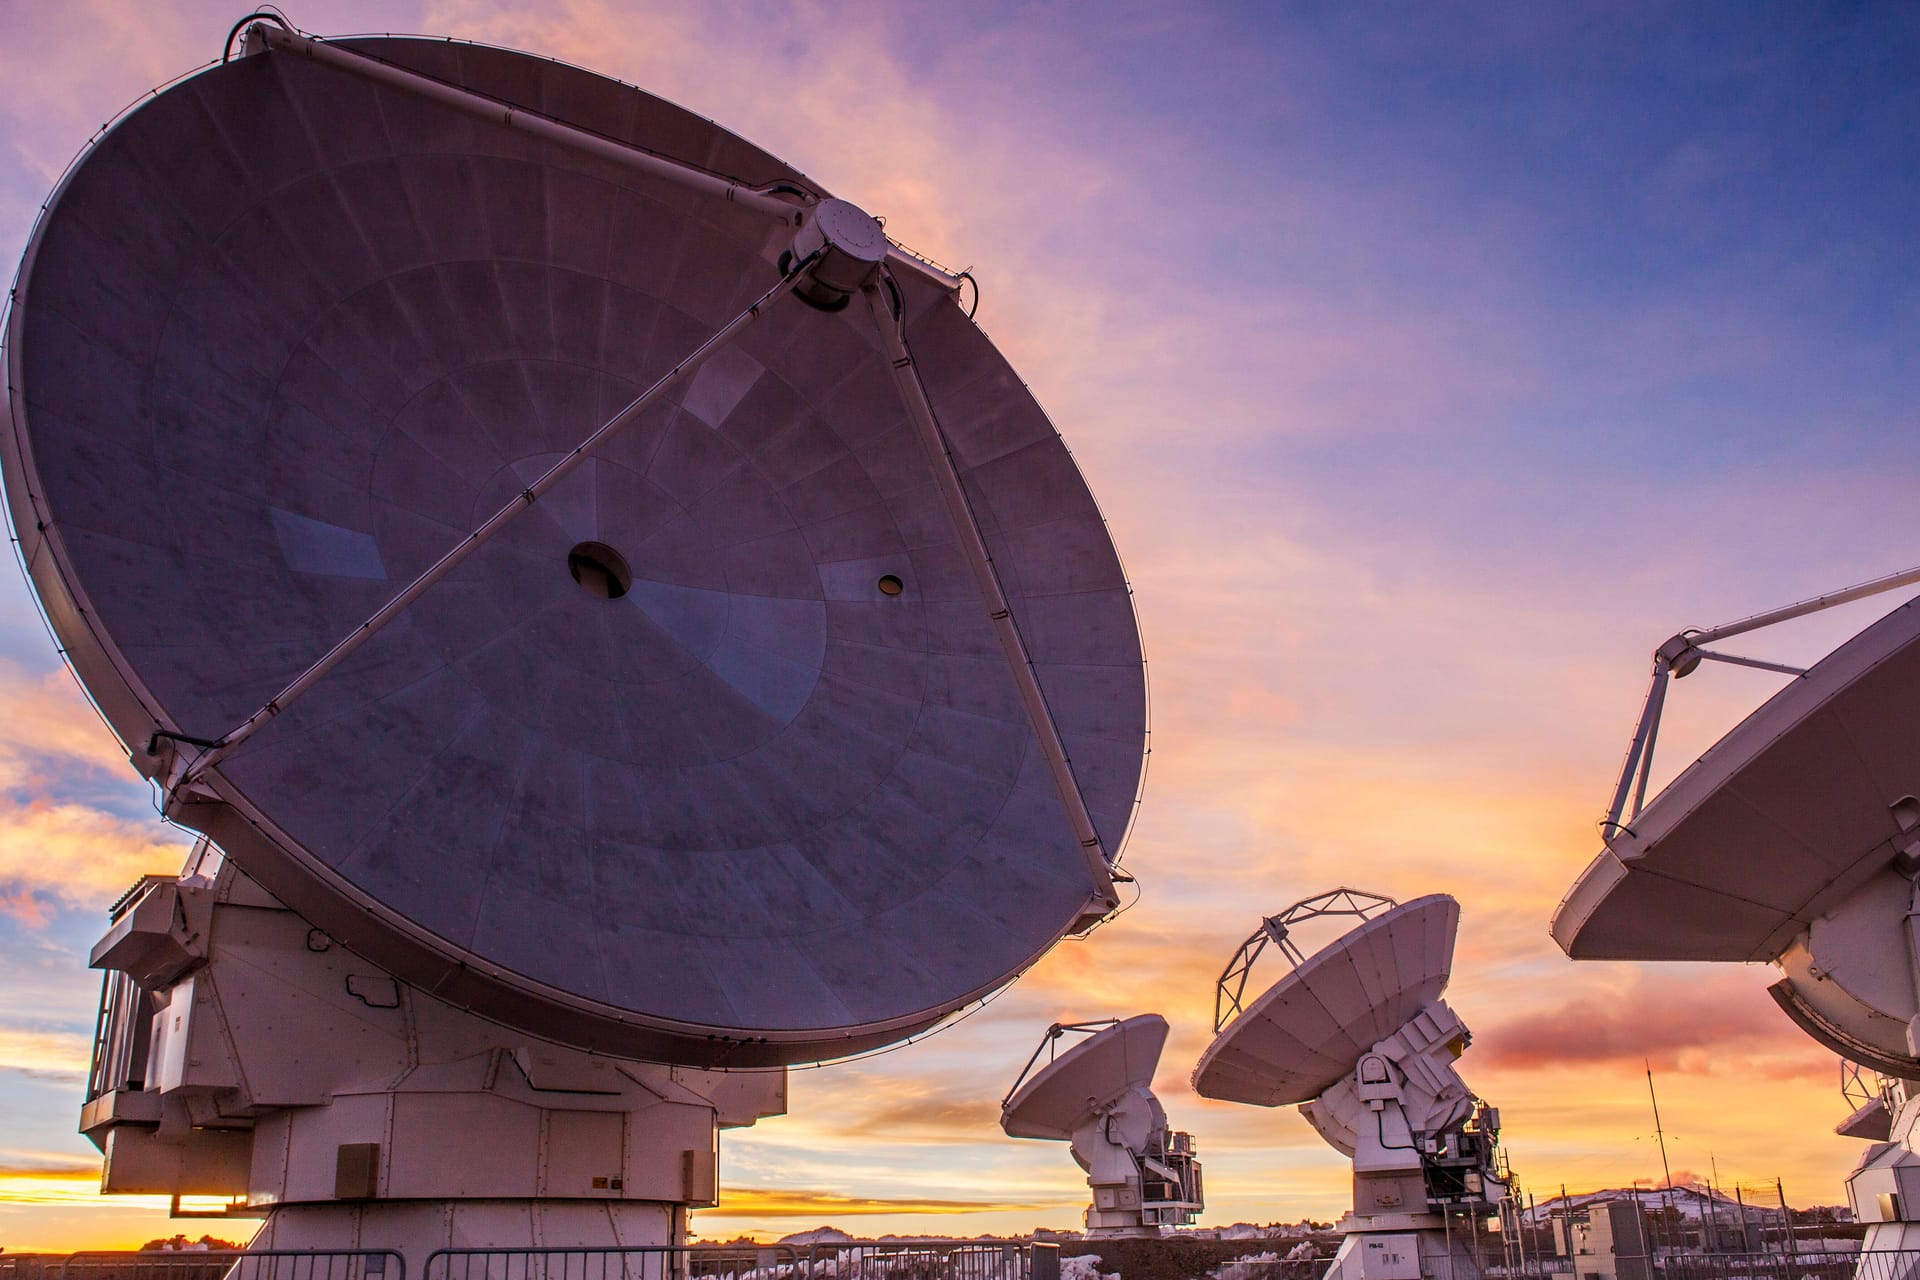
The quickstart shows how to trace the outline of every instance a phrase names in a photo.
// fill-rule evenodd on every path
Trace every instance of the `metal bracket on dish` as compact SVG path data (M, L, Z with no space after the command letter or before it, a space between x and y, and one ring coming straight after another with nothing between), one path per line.
M1686 677L1705 659L1796 677L1805 677L1808 669L1708 650L1703 645L1853 602L1877 594L1920 583L1919 566L1712 628L1682 630L1655 650L1652 681L1608 812L1601 821L1602 835L1609 844L1643 808L1668 680Z

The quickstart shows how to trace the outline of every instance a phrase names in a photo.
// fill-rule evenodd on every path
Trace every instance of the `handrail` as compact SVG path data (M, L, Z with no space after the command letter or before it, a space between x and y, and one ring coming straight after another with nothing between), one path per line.
M768 1277L773 1274L797 1276L812 1274L812 1252L787 1245L640 1245L632 1246L560 1246L441 1248L429 1253L422 1267L423 1280L715 1280L719 1277Z
M82 1251L63 1259L52 1280L177 1280L184 1275L215 1280L406 1280L406 1260L399 1251L388 1249L309 1250L303 1249L175 1250L158 1249L133 1251Z

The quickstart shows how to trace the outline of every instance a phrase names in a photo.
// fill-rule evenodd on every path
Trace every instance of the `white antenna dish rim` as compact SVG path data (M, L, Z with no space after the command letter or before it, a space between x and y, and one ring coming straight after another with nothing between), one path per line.
M1002 1102L1001 1127L1011 1136L1071 1140L1074 1128L1099 1109L1137 1088L1150 1088L1170 1027L1165 1017L1153 1012L1107 1023L1053 1024L1013 1088ZM1063 1033L1085 1031L1087 1036L1034 1071L1040 1053L1058 1041Z
M1408 900L1353 927L1273 983L1213 1038L1191 1076L1194 1089L1204 1097L1276 1107L1310 1101L1345 1075L1373 1045L1402 1026L1447 988L1459 918L1459 905L1451 896L1435 894Z

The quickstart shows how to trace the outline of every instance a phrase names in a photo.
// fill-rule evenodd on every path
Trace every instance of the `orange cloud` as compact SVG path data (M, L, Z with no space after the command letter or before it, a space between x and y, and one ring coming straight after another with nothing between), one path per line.
M10 889L0 889L0 915L10 916L31 928L39 928L45 925L51 917L48 904L30 890L23 888Z
M98 1199L101 1170L100 1160L63 1154L0 1149L0 1204L49 1204L68 1203L84 1198Z
M0 658L0 721L11 729L0 741L0 784L13 794L0 792L0 911L34 928L45 924L53 905L100 907L111 901L142 873L175 869L182 859L182 845L155 822L128 822L89 805L46 798L76 772L131 781L126 756L64 669L35 675L17 663Z
M90 1062L91 1045L89 1037L70 1033L42 1031L0 1025L0 1070L13 1070L47 1078L63 1080L83 1080Z
M181 865L186 846L156 821L130 822L85 805L42 801L20 804L0 795L0 885L10 885L15 900L27 893L27 902L9 913L27 921L44 918L43 899L71 907L104 908L144 874L173 872Z
M0 722L11 727L0 748L0 828L0 911L33 928L45 925L55 907L104 907L143 874L176 870L184 855L184 838L154 821L129 821L88 804L49 798L77 774L134 782L123 750L63 669L36 676L14 661L0 659Z
M0 658L0 721L11 726L11 732L0 741L0 780L18 780L49 763L76 764L116 777L130 777L127 754L87 701L72 676L64 668L36 675L17 662Z
M1056 1212L1067 1202L1059 1200L1036 1202L1001 1202L951 1199L860 1197L825 1191L800 1189L723 1187L718 1207L701 1212L701 1221L717 1218L812 1218L824 1216L934 1215L1019 1212Z

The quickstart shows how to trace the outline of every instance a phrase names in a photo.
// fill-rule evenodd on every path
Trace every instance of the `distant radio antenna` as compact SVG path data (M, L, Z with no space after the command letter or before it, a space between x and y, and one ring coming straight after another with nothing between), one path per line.
M1261 1106L1296 1106L1328 1143L1354 1161L1354 1208L1341 1224L1344 1239L1323 1280L1376 1280L1383 1276L1420 1276L1430 1260L1445 1257L1447 1280L1482 1280L1486 1273L1465 1240L1478 1240L1483 1223L1517 1202L1511 1170L1501 1159L1499 1112L1476 1096L1452 1066L1471 1041L1469 1029L1440 998L1450 978L1460 914L1459 903L1445 895L1428 895L1398 905L1379 895L1338 888L1265 919L1221 974L1216 997L1216 1036L1191 1076L1194 1089L1201 1097ZM1327 916L1356 916L1363 922L1304 960L1289 950L1294 966L1251 1002L1244 999L1248 970L1268 941L1286 946L1286 927Z

